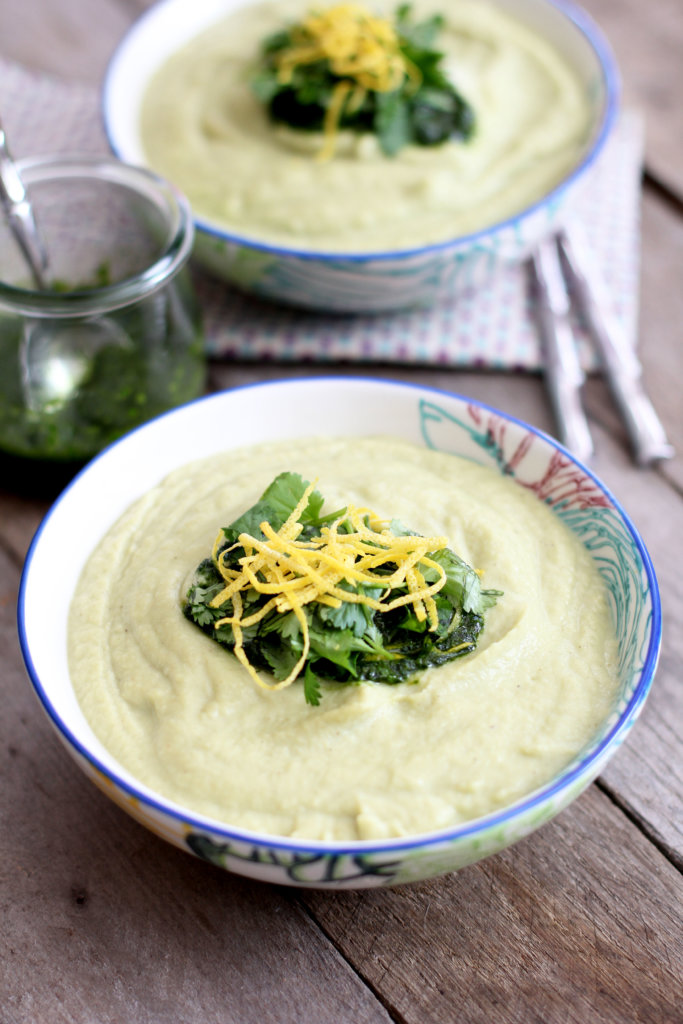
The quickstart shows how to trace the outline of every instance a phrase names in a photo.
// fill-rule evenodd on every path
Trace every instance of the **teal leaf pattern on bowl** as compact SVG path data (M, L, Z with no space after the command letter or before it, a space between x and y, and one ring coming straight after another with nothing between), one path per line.
M276 874L282 873L285 877L280 880L292 885L323 887L345 883L357 883L359 879L373 879L372 884L390 884L395 882L401 858L378 858L365 853L335 854L268 849L255 845L240 848L235 842L216 841L207 835L193 832L186 837L187 847L196 855L218 866L230 869L232 860L256 864Z
M375 254L360 253L350 256L288 250L231 236L198 224L195 243L195 258L215 275L259 297L297 307L327 312L350 313L386 312L430 307L442 299L469 293L487 283L504 265L523 259L541 237L551 231L567 196L562 191L551 204L482 234L413 251Z

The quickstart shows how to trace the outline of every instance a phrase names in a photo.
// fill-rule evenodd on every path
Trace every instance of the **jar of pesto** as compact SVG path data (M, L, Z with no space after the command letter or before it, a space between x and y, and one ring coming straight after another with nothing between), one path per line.
M74 158L33 158L16 162L50 261L46 288L38 291L32 286L24 259L7 225L0 225L0 451L11 458L82 463L125 432L164 411L199 396L203 388L205 369L200 313L187 266L193 240L193 224L188 203L170 184L145 170L108 159Z

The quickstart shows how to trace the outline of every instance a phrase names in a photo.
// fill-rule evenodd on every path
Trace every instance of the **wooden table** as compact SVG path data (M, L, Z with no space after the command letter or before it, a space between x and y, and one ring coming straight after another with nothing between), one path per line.
M622 428L600 379L590 379L587 400L597 451L593 467L617 495L644 536L659 575L665 612L664 649L652 693L634 732L600 779L557 820L501 855L433 882L390 890L336 894L274 888L230 876L171 847L136 824L85 780L56 739L30 690L16 640L15 607L24 554L48 503L0 491L0 649L2 660L0 1013L1 1024L226 1022L296 1024L456 1021L460 1024L683 1022L681 911L683 851L683 638L683 401L683 135L679 108L683 87L683 22L679 0L586 0L586 6L612 40L624 74L626 98L646 112L647 168L644 182L640 345L647 379L678 455L647 471L632 465ZM109 54L146 0L0 0L0 55L69 80L99 85ZM365 371L379 376L424 382L471 395L553 431L552 417L540 377L380 366ZM257 380L317 373L312 368L215 363L210 369L210 388L219 389Z

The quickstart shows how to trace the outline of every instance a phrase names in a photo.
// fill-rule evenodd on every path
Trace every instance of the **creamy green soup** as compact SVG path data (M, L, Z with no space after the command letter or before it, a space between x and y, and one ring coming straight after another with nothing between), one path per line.
M451 0L440 5L422 0L414 5L416 17L442 10L448 21L438 40L450 79L476 110L477 130L467 143L452 141L433 147L407 146L392 158L383 155L373 134L342 134L335 158L321 163L315 159L322 137L273 125L247 83L263 38L307 13L310 5L299 0L278 0L240 8L187 44L161 67L150 83L142 105L140 132L148 163L186 192L197 215L250 239L297 248L336 252L381 251L438 242L482 229L515 214L556 186L575 164L590 135L590 111L585 91L573 71L548 43L497 7L477 0ZM382 12L390 18L393 5Z
M129 509L93 552L79 582L69 617L69 664L77 698L99 739L135 778L171 800L227 824L281 836L350 840L405 836L451 826L505 806L547 782L589 742L613 705L616 688L616 644L602 581L587 551L548 507L512 480L468 461L394 440L378 438L322 438L227 452L178 469ZM395 517L426 536L447 536L450 547L483 573L483 585L505 592L488 612L477 650L463 659L424 672L416 681L395 685L326 683L320 706L306 704L298 680L279 692L261 689L237 660L185 618L181 608L196 566L210 552L218 530L253 504L272 479L285 469L317 482L332 511L349 502L389 519Z

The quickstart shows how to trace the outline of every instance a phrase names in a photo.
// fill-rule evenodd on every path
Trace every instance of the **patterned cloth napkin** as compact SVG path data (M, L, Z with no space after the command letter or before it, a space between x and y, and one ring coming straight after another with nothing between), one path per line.
M374 362L537 371L542 365L540 346L529 306L526 271L517 265L502 272L484 287L456 301L443 301L432 309L388 314L348 316L318 314L269 304L247 295L197 270L196 284L204 310L207 353L212 356L246 360ZM639 218L643 144L643 122L637 111L623 111L615 133L591 171L591 180L575 203L574 212L601 267L617 313L632 344L636 343L639 264ZM101 119L99 93L92 87L63 82L0 59L0 113L15 157L56 153L106 154L109 150ZM597 367L596 357L579 324L575 325L582 362L587 370Z

